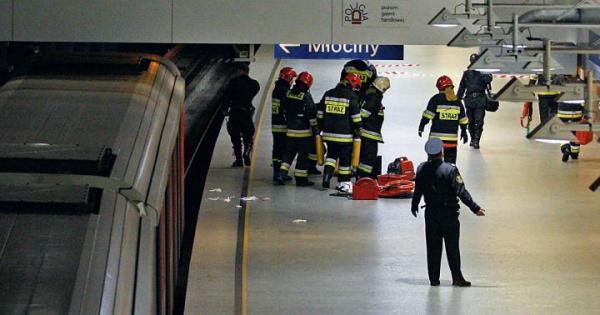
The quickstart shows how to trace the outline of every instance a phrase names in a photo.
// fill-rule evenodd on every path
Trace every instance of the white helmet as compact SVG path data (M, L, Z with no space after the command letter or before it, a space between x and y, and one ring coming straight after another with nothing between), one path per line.
M374 80L373 85L376 89L383 93L385 93L390 87L390 82L389 78L381 76L379 77L378 77Z

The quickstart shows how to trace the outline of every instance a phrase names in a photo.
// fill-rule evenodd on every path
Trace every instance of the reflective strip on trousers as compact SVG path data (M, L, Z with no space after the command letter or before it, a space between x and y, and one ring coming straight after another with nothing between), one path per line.
M371 173L373 169L373 167L362 163L360 163L358 167L358 169L365 172L366 173Z
M282 163L280 169L286 171L288 171L290 167L290 164L283 162Z
M312 132L310 129L300 130L296 130L288 129L287 134L288 137L299 138L310 137L312 136Z
M581 111L563 111L559 110L556 117L561 118L573 119L576 118L582 118L583 116L583 112Z
M447 133L441 133L431 132L429 136L429 138L437 138L443 141L458 141L458 136L457 134Z
M297 177L308 177L308 174L306 170L300 170L296 169L294 172L294 176Z
M315 161L317 160L317 156L316 154L312 154L312 153L308 155L308 159L311 160Z
M340 134L327 132L323 132L323 133L322 137L324 141L344 142L352 142L354 137L350 134Z
M352 121L356 123L357 123L362 121L361 116L360 114L354 114L356 115L352 115Z
M336 167L336 162L337 162L336 160L331 158L327 158L325 162L325 166L330 166L334 168Z
M464 117L459 120L459 124L460 124L464 125L469 124L469 119L466 117Z

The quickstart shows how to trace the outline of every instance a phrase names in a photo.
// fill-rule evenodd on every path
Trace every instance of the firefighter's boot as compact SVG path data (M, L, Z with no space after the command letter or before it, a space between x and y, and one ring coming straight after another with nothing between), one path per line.
M333 176L334 175L326 170L324 172L323 178L322 187L327 189L330 188L330 182Z
M561 145L562 159L563 162L567 162L568 161L571 154L571 147L569 143L566 143Z
M234 152L235 160L232 164L231 167L242 167L244 166L242 158L242 149L239 147L234 147Z

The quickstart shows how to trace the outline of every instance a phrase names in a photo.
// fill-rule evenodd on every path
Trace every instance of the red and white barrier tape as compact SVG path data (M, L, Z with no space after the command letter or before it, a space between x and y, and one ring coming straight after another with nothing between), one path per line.
M419 64L411 64L405 63L407 64L375 64L375 67L378 68L392 68L409 67L417 67L421 65Z
M523 79L531 77L528 75L519 75L501 74L494 74L496 75L492 75L496 78L512 78Z

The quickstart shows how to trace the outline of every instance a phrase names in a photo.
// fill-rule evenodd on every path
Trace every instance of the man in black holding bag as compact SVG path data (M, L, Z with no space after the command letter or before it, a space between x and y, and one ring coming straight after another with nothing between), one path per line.
M457 95L459 99L463 99L466 108L467 116L469 119L469 123L468 127L471 138L470 146L479 149L480 145L479 143L482 135L488 97L486 93L488 93L491 87L491 83L493 78L491 74L487 73L482 73L476 70L466 70L463 74L459 87ZM472 54L470 58L472 64L479 56L476 54Z
M443 142L437 138L430 138L425 145L425 150L428 155L428 161L421 164L418 168L415 181L415 188L412 200L411 213L416 217L419 210L419 205L422 195L426 204L425 216L428 271L431 286L439 286L440 267L443 241L445 244L448 262L451 271L454 286L466 287L471 285L470 281L465 280L461 271L460 253L459 248L460 224L458 219L459 213L459 198L476 216L485 216L485 210L475 203L466 189L461 176L456 166L442 161L443 153Z

